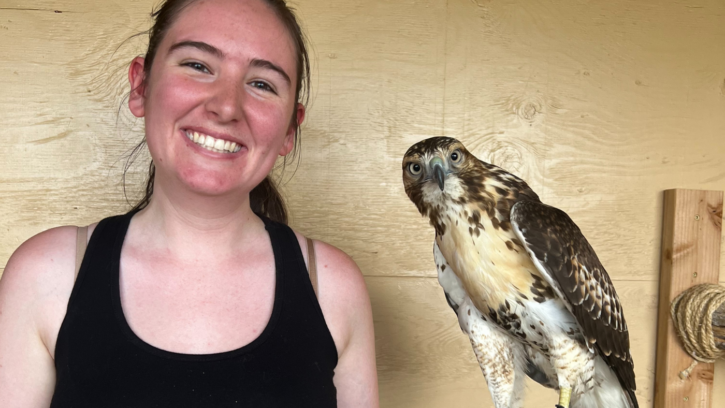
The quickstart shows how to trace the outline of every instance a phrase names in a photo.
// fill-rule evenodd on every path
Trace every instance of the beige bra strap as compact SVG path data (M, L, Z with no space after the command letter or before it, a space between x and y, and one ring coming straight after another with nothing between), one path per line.
M311 238L307 238L308 258L308 269L311 283L316 296L318 295L318 285L316 265L316 260L313 242Z
M87 232L88 228L87 226L77 227L76 252L76 261L75 278L77 278L81 265L83 259L87 244Z

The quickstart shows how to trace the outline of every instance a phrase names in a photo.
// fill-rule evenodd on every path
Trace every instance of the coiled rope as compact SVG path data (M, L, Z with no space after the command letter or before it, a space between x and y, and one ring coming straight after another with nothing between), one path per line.
M699 362L708 363L714 363L717 359L725 357L725 351L717 348L714 341L712 325L712 315L725 301L725 287L713 284L701 284L690 288L683 292L674 299L671 305L671 314L675 329L685 350L694 360L690 367L679 373L680 379L687 379L693 369Z

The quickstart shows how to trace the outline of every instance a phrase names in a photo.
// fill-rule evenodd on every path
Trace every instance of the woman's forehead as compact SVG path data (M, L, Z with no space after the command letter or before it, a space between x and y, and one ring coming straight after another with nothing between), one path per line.
M271 60L289 70L290 75L296 75L296 52L291 34L272 8L261 0L199 0L193 2L183 9L169 29L164 40L166 50L179 41L198 41L205 42L219 49L231 58L240 57L250 60L256 58Z

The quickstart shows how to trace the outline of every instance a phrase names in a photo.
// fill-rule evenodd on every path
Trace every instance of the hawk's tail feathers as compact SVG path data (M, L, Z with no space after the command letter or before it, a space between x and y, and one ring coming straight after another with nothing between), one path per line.
M639 408L638 402L634 390L628 389L627 391L626 389L631 406L631 408Z
M619 408L638 408L638 403L633 390L624 389L616 375L600 356L595 357L595 375L593 388L587 391L574 389L572 395L571 408L587 408L596 407Z

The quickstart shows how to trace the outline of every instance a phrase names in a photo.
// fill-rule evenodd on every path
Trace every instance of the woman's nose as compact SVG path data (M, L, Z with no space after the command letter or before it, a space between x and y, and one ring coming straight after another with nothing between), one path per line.
M212 92L206 103L206 110L218 120L221 122L230 122L239 120L242 114L244 95L243 86L234 81L227 80L225 81L217 81L214 85Z

